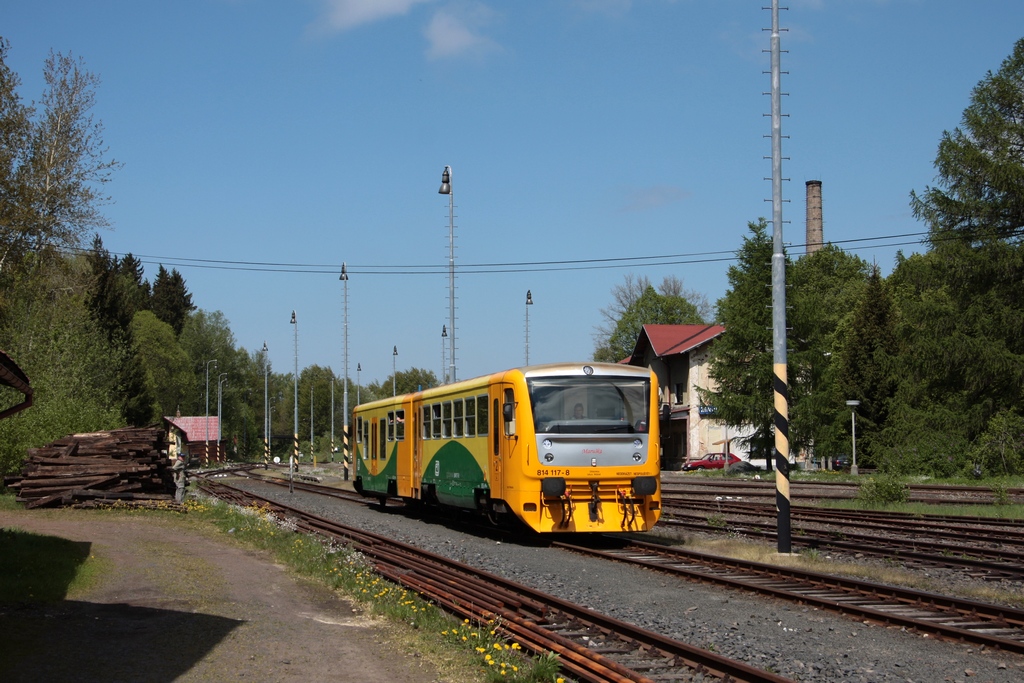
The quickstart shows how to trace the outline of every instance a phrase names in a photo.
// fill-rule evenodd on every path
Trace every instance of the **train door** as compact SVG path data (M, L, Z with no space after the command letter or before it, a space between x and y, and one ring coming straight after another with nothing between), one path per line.
M420 492L422 476L421 462L423 441L422 440L422 415L420 414L421 406L419 403L413 403L409 412L411 421L407 434L407 438L411 439L412 459L412 468L411 497L417 499L421 498Z
M378 462L377 441L378 425L376 420L371 418L370 453L370 460L368 466L369 471L372 476L378 474Z
M503 499L506 498L506 486L514 486L513 480L522 469L522 448L516 432L517 403L513 384L501 383L498 394L494 399L491 412L493 421L492 434L492 495Z
M378 420L379 428L377 433L378 437L378 445L377 458L375 470L374 474L379 474L384 470L387 460L388 455L387 450L387 420L385 416Z

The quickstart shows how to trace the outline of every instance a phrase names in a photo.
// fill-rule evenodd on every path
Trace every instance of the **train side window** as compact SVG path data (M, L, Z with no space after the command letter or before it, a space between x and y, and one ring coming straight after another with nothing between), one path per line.
M399 410L395 412L395 437L397 441L403 441L405 432L405 410Z
M387 441L390 442L395 440L395 431L394 433L395 425L395 415L393 411L389 411L387 415Z
M425 404L422 408L421 433L424 440L431 438L431 427L430 406Z
M386 459L387 455L385 425L385 420L380 418L379 443L379 459Z
M476 422L479 436L486 436L488 433L488 428L489 424L488 419L488 401L486 395L481 395L477 397L477 417Z
M513 389L504 389L504 402L502 408L504 419L505 430L506 436L511 436L516 433L515 416L515 398ZM510 414L504 415L505 411Z
M468 437L472 437L476 436L476 397L467 397L465 400L465 435Z
M431 405L432 413L432 433L434 439L441 439L441 406L439 402Z
M456 438L462 438L464 434L464 416L463 412L464 408L464 404L462 399L455 399L452 406L453 410L453 436Z
M356 419L356 442L361 444L362 440L362 416L357 416Z
M452 405L450 401L445 401L442 405L442 438L451 438L452 434Z

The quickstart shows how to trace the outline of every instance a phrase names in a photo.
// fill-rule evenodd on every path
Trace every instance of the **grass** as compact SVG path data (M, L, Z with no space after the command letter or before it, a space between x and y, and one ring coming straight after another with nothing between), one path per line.
M500 623L461 622L408 590L383 578L374 572L361 554L334 543L294 532L287 522L277 519L264 508L254 507L241 509L214 501L189 498L185 503L191 515L199 515L240 544L266 551L300 575L323 583L357 603L369 613L386 619L403 639L412 643L417 653L435 665L442 674L454 681L470 680L470 672L478 680L494 683L501 681L516 683L566 683L559 674L557 656L528 657L518 643L505 640L498 635Z
M559 672L558 656L529 657L518 643L501 638L499 623L461 622L420 597L376 574L362 555L343 546L295 532L294 525L274 518L266 508L236 508L211 499L188 497L185 503L188 516L156 510L117 510L117 514L154 515L248 547L265 551L302 577L323 583L376 617L388 640L400 643L435 666L442 680L456 682L567 683ZM0 602L35 601L59 601L80 594L111 569L108 562L91 555L89 544L8 529L0 530ZM0 495L0 510L22 510L11 495Z
M94 585L99 577L108 569L107 563L91 555L90 544L75 542L60 538L5 528L0 530L0 589L0 602L57 602L76 595Z

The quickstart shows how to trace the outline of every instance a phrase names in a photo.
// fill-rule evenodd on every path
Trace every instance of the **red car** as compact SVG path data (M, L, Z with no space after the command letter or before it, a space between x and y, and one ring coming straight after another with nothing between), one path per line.
M725 453L710 453L697 460L687 461L683 466L683 471L689 471L709 469L722 469L725 464ZM740 458L730 453L728 463L730 467L742 461Z

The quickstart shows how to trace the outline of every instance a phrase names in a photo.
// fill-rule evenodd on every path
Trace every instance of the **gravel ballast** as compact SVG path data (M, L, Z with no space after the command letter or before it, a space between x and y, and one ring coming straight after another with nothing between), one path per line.
M499 541L459 530L453 526L410 518L397 512L342 502L298 490L291 494L285 489L245 479L231 484L324 517L398 540L491 572L611 616L798 681L911 682L969 682L1016 683L1024 679L1024 656L940 641L892 628L868 624L810 607L699 584L634 567L581 556L565 550Z

